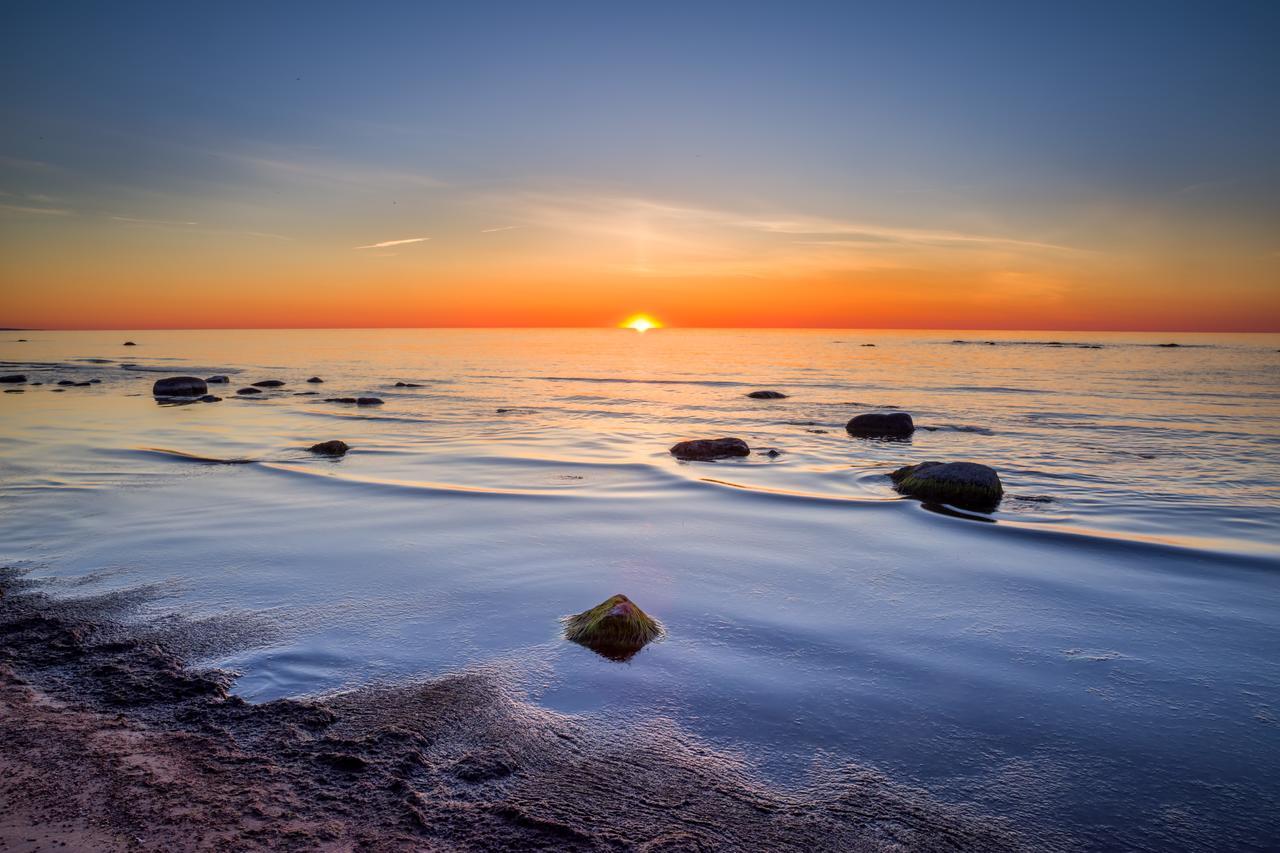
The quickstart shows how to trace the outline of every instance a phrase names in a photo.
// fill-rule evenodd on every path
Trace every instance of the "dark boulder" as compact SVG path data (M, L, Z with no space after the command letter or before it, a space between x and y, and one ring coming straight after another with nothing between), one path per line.
M1003 487L997 472L989 466L971 462L950 462L928 461L898 469L888 475L899 492L930 501L950 504L959 507L984 511L994 509L999 503L1003 494Z
M265 380L253 383L251 384L255 387L262 388L276 388L284 386L285 382L280 380L276 380Z
M344 442L340 440L330 440L325 442L317 443L309 448L310 452L322 455L333 456L342 456L349 450L349 446Z
M25 374L10 374L8 375L0 376L0 383L24 383L28 380Z
M745 396L755 399L783 399L789 397L785 393L769 390L752 391Z
M208 377L205 381L209 384L225 384L229 383L229 377L225 375L215 375Z
M740 438L728 437L724 438L691 440L680 442L672 446L668 451L680 460L702 461L724 458L749 456L750 452L749 446Z
M214 403L219 402L223 399L214 395L207 394L199 398L199 402L208 403Z
M915 428L910 414L903 412L890 412L886 413L866 413L855 416L847 423L846 428L851 435L863 437L903 437L910 436Z
M196 377L180 376L157 380L153 386L153 396L200 396L207 393L207 386L204 380Z
M377 405L382 405L385 403L382 399L374 397L360 397L356 399L356 404L362 406Z
M238 389L237 394L244 396L257 395L263 393L261 389L254 387L247 387Z
M323 383L324 381L323 379L317 376L313 376L305 380L309 383L317 384L318 383Z

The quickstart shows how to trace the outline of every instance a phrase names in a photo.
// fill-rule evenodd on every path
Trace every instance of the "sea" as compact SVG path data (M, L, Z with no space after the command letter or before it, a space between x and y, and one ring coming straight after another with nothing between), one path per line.
M0 332L0 373L26 376L0 393L0 558L66 596L145 588L153 592L138 619L250 617L264 629L194 662L238 672L235 691L249 701L316 696L479 669L501 673L528 703L611 731L659 724L681 739L745 762L764 785L797 790L832 767L861 766L933 799L999 820L1043 845L1075 850L1265 850L1280 847L1280 335L912 330L665 330L478 329ZM895 493L888 471L925 460L981 462L998 470L1006 494L991 513L927 503ZM622 592L664 625L664 636L624 663L563 640L561 619ZM909 411L918 429L906 440L853 437L844 426L857 413ZM751 456L712 462L681 462L668 451L680 439L734 437L747 441ZM215 403L153 398L157 378L219 375ZM343 458L318 457L306 448L336 438L351 446ZM285 384L254 395L236 392L272 378ZM754 390L781 391L783 399L750 399ZM374 396L378 406L329 401Z

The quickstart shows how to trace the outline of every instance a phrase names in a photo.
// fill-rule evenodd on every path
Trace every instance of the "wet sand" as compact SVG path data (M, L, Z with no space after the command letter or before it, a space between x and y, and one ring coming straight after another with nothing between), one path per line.
M732 755L713 750L668 724L607 729L535 707L513 694L497 675L464 673L422 683L339 694L312 701L283 700L254 705L230 694L231 673L186 669L179 649L216 645L220 636L236 636L236 628L204 623L158 632L122 621L147 595L146 591L71 599L49 597L38 584L9 569L0 583L0 849L188 850L265 848L322 850L497 849L598 850L1016 850L1022 842L997 822L955 810L865 770L848 767L790 791L759 783Z

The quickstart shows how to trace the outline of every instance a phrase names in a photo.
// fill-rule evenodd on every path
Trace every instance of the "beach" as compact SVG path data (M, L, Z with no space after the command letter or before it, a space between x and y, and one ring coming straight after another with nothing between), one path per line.
M4 332L0 372L25 375L3 405L0 640L9 816L0 831L11 850L56 842L113 849L196 849L255 843L303 848L788 849L1265 849L1280 830L1280 606L1280 372L1277 335L813 330L462 330L158 332ZM926 503L897 493L888 472L927 460L979 462L999 470L1005 497L990 513ZM622 664L563 639L561 620L621 592L662 622L664 635ZM916 432L895 441L851 435L844 426L857 413L910 411ZM667 450L678 440L740 436L749 456L683 463ZM156 378L226 375L212 403L155 399ZM316 456L309 446L336 438L351 446L342 457ZM95 756L81 786L71 770L83 754Z

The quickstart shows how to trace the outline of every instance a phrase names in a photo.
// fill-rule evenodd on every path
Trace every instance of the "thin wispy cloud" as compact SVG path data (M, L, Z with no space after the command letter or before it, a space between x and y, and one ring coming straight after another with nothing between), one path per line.
M111 216L110 219L121 222L146 225L179 226L194 226L199 224L198 222L155 219L121 216Z
M11 213L18 214L24 214L48 216L66 216L71 215L74 211L63 208L48 208L20 205L4 204L0 204L0 210Z
M481 233L494 233L518 229L524 227L520 225L511 225L509 226L505 226L485 229L481 229Z
M372 244L353 247L358 250L371 249L377 249L400 245L416 243L427 241L432 238L427 237L417 237L412 238L384 241Z

